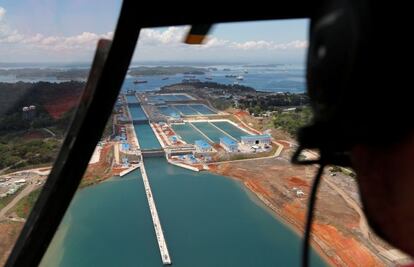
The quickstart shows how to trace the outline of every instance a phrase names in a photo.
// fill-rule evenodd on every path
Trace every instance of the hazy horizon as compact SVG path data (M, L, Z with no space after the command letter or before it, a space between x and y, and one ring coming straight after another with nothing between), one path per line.
M137 66L177 66L182 65L203 66L226 65L270 65L303 65L303 62L258 62L249 62L225 61L221 62L209 61L147 61L143 62L139 61L134 61L130 63L130 67ZM0 68L14 67L39 67L46 66L51 67L55 66L68 67L72 66L75 67L84 66L82 67L90 66L91 62L83 61L85 62L0 62Z

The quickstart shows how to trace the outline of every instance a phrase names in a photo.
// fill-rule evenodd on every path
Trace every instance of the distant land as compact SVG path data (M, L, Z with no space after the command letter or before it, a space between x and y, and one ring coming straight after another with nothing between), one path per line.
M31 79L35 80L41 78L50 78L52 77L58 80L85 80L89 74L90 68L49 68L31 67L26 68L10 68L0 69L0 76L14 76L17 78L30 80ZM162 66L146 67L142 66L140 67L133 67L129 69L128 74L132 76L144 76L167 75L185 74L192 75L201 75L205 74L207 70L203 68L192 67L186 66Z
M48 77L54 77L59 80L77 80L86 79L89 73L89 68L87 69L72 68L68 69L48 68L17 68L13 69L0 69L0 76L15 76L16 78L29 79L36 79Z
M141 76L162 75L168 75L185 74L189 74L200 75L205 74L206 70L207 69L194 67L176 66L163 66L149 67L145 67L141 66L143 67L136 67L130 68L128 74L132 76Z

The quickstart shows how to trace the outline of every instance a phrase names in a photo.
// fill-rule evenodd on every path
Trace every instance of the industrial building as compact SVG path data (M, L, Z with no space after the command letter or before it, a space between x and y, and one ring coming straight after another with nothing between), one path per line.
M36 106L32 105L31 105L27 107L23 107L22 109L23 115L23 119L27 120L31 120L35 117L36 113Z
M268 134L263 134L261 135L242 136L241 137L241 143L244 145L251 145L249 146L258 145L270 145L272 141L272 139L270 135Z
M212 152L214 151L212 146L210 144L203 140L196 140L195 142L196 152L199 153L207 153Z
M220 140L220 144L226 151L231 152L237 152L238 150L238 143L232 139L228 137L221 137Z
M174 135L175 136L170 136L169 139L170 140L172 144L177 144L178 140L179 141L178 137Z

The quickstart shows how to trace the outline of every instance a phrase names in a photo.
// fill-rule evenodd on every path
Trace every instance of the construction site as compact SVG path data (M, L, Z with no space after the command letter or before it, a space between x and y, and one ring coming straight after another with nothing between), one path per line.
M168 235L163 232L162 222L163 214L159 214L150 183L153 176L147 174L145 166L145 158L160 157L165 158L167 163L196 172L206 171L238 180L255 195L253 201L267 209L300 236L303 230L310 187L315 170L314 166L294 166L289 162L296 145L293 139L277 130L266 131L266 122L260 121L240 110L217 110L207 101L186 93L162 94L129 92L120 95L115 107L112 137L99 143L91 159L81 186L88 186L117 175L122 177L139 169L143 182L162 263L168 265L173 263L174 257L167 247ZM343 169L326 169L319 192L312 238L313 246L328 263L337 266L385 266L406 264L410 258L385 243L373 234L364 218L356 183L351 170ZM11 197L15 199L2 209L0 219L11 224L4 224L0 231L10 231L12 223L23 223L26 219L17 215L13 207L21 199L34 190L42 186L50 169L40 169L1 176L1 193L3 197ZM10 247L16 235L4 240L3 247ZM307 158L317 157L314 151L306 151L303 156Z
M117 114L114 121L114 127L116 134L115 138L119 143L115 151L116 163L127 168L132 164L139 163L141 154L156 156L165 155L170 163L186 167L193 170L198 170L208 169L207 163L241 158L258 157L272 153L280 153L281 146L274 142L270 134L262 134L240 123L235 123L233 115L214 109L208 102L186 94L166 94L144 93L137 94L131 91L126 94L120 95L116 107ZM140 139L139 145L135 140Z
M122 175L134 170L138 167L143 168L143 161L145 157L163 156L171 164L197 172L205 170L240 180L250 190L255 193L262 204L299 234L303 231L306 211L306 205L315 166L297 167L290 164L290 158L297 144L292 140L274 140L271 134L261 132L249 126L242 116L217 110L204 101L187 94L162 94L130 92L120 96L117 106L119 111L116 125L119 135L119 162L125 169ZM325 183L321 186L313 231L314 246L327 261L336 266L385 266L409 262L409 258L374 236L368 226L363 215L357 187L351 171L346 169L331 170L324 174ZM306 151L303 156L307 158L318 157L313 151ZM166 241L160 238L160 252L166 248ZM157 214L154 219L154 225L160 225ZM171 262L168 255L167 262Z

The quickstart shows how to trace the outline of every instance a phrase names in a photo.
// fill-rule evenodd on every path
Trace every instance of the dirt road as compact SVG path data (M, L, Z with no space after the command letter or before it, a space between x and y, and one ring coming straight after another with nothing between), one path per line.
M29 183L15 198L2 209L0 211L0 221L1 221L8 218L6 218L6 213L12 208L23 198L29 194L38 187L34 184Z

